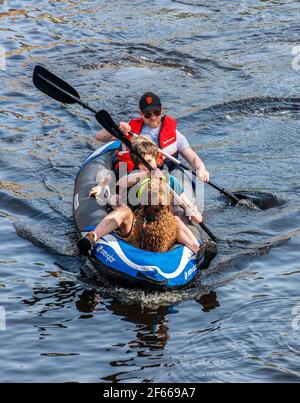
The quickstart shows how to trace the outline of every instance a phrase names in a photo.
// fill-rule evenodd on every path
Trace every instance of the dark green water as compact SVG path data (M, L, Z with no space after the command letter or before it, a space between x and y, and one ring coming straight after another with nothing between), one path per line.
M0 70L0 306L6 310L6 327L0 324L0 381L5 382L61 382L65 381L98 382L300 382L300 326L298 322L300 310L299 277L300 213L299 114L300 70L295 49L299 44L299 1L244 0L239 3L232 1L96 1L0 1L0 45L6 49L6 69ZM265 211L228 207L213 189L206 188L205 198L206 222L222 239L231 239L231 246L224 244L217 260L195 288L183 292L149 293L112 287L92 290L92 284L79 278L80 269L89 270L84 261L78 258L75 246L76 236L72 216L72 196L75 177L82 162L99 144L93 139L98 127L92 115L77 106L63 106L42 95L33 87L31 77L33 68L39 62L71 83L84 99L98 108L108 109L116 120L128 119L136 114L138 97L147 89L159 93L169 114L178 119L180 129L204 160L214 181L230 189L258 189L273 193L282 201L281 205Z

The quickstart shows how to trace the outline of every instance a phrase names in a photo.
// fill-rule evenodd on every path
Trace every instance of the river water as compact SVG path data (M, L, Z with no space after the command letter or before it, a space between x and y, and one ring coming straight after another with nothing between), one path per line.
M300 65L299 60L300 6L297 0L220 0L104 1L72 0L0 1L1 68L0 73L0 333L0 381L5 382L239 382L299 382L300 378L300 251L300 170L299 155ZM99 146L94 137L99 128L92 114L75 105L64 106L39 93L31 83L32 70L38 62L71 83L85 100L100 109L105 108L118 120L127 120L136 114L139 96L146 90L157 92L162 98L168 113L178 120L180 129L204 160L214 181L230 189L262 190L276 195L281 203L265 211L228 206L214 189L205 188L205 218L207 224L220 238L231 241L221 243L219 256L195 287L181 292L152 293L115 287L95 287L87 276L89 265L77 255L75 227L72 218L72 195L75 176L83 160Z

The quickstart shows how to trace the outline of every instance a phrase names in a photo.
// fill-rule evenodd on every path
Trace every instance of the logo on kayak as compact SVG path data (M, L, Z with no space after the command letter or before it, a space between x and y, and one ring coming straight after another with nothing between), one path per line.
M185 271L184 276L186 281L192 274L193 274L197 271L197 267L195 263L189 270Z
M111 263L115 262L116 260L109 252L105 250L103 245L101 245L97 247L96 252L102 255L106 260L107 261Z

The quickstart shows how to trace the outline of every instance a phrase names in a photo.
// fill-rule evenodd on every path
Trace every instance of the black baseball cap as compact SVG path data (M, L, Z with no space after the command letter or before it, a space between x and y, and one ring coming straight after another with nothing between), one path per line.
M139 103L139 107L142 113L144 113L150 111L157 111L161 110L162 107L160 99L157 95L151 92L146 92L140 99Z

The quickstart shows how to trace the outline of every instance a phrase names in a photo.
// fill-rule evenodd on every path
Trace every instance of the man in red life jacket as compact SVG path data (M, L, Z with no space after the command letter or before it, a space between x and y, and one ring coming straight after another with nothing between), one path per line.
M137 134L141 134L149 138L163 150L175 157L179 154L186 160L197 174L200 180L205 182L209 181L209 174L205 167L204 163L201 159L190 146L185 136L180 133L177 129L176 121L171 117L167 115L163 116L163 108L159 97L155 94L151 92L146 92L141 98L139 102L140 114L140 118L133 119L128 123L124 122L120 122L119 127L124 134L128 134L130 131ZM133 168L133 163L130 158L130 153L123 144L117 154L118 162L126 162L129 173ZM96 133L96 139L102 142L107 142L116 139L104 129Z

